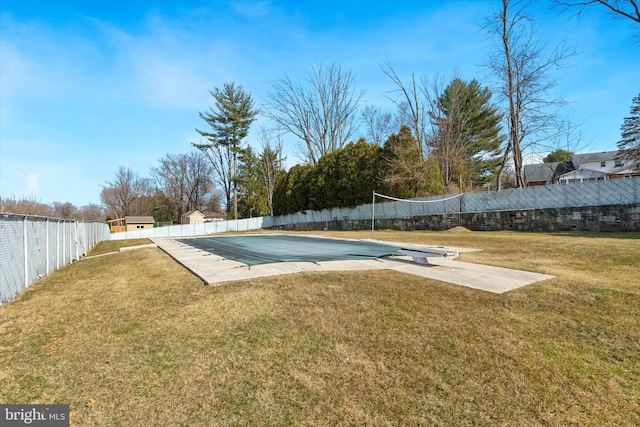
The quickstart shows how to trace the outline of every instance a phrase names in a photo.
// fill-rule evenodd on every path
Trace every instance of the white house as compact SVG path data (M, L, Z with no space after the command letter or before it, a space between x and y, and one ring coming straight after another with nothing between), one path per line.
M609 151L605 152L576 154L572 157L571 162L573 166L573 170L566 172L558 177L558 183L565 183L617 179L627 177L640 175L640 166L639 162L620 158L620 153L617 151Z

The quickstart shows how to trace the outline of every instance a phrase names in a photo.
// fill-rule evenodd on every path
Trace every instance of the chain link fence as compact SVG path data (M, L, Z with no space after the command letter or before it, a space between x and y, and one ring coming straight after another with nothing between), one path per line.
M326 223L328 228L330 221L369 221L373 219L403 219L418 216L458 213L468 213L576 207L636 204L640 203L640 176L621 179L560 184L498 191L427 197L397 201L390 201L381 197L376 197L376 202L349 208L334 208L317 211L309 210L275 217L269 216L246 219L225 221L215 221L202 224L188 224L113 233L110 239L114 240L140 238L179 237L205 235L233 231L246 231L308 223Z
M73 220L68 220L0 213L0 305L11 300L21 291L42 277L65 265L77 260L96 244L101 241L110 239L109 229L106 223L94 222L80 222Z
M465 213L614 205L636 205L640 203L640 176L622 179L562 184L508 190L422 198L409 201L380 201L351 208L335 208L318 211L305 211L277 217L270 216L228 221L217 221L200 224L186 224L110 234L107 224L98 222L86 222L0 213L0 305L12 299L22 290L40 278L63 266L79 259L100 241L138 238L177 237L213 234L234 231L246 231L305 223L327 223L334 221L359 221L375 219L400 219L418 216L452 213Z
M593 206L636 204L640 202L640 177L600 181L578 182L574 183L540 186L506 190L495 192L483 192L463 194L460 213L470 213L506 210L541 209Z
M309 211L270 218L273 226L282 226L303 223L352 220L391 219L400 219L418 216L458 213L469 213L576 207L636 204L640 203L640 176L622 179L571 183L487 192L481 192L390 201L382 197L376 197L376 203L362 205L352 208L337 208L320 211Z
M126 239L176 237L193 236L228 232L247 231L270 227L270 217L256 217L256 218L222 221L214 221L197 224L184 224L144 229L139 229L121 232L116 232L111 235L111 240L122 240Z

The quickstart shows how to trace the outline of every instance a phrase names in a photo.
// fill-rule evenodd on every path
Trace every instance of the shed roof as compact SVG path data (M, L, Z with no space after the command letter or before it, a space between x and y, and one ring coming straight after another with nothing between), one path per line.
M197 209L194 209L196 210L192 210L187 212L186 213L182 215L188 217L196 213L202 216L203 217L205 217L205 215Z
M152 224L156 222L152 216L126 216L124 221L128 224L132 223L147 224L151 223Z

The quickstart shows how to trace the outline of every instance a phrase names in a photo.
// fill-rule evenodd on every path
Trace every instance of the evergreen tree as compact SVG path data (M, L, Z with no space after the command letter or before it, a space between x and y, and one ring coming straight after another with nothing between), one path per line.
M543 158L543 163L567 162L573 157L574 153L563 149L556 149Z
M259 167L259 159L253 152L250 146L239 153L238 188L238 203L239 217L245 218L249 217L261 216L267 214L267 200L265 182L260 178Z
M621 127L621 139L617 144L623 158L640 161L640 94L633 98L631 107L630 116L625 118L622 126Z
M242 141L248 134L249 129L258 111L254 107L254 101L250 94L245 91L242 85L237 86L233 83L225 83L222 89L216 88L210 92L215 101L215 107L204 113L200 112L200 116L211 128L210 132L203 131L196 129L199 134L207 139L207 142L193 145L206 152L216 171L218 181L224 189L227 202L227 212L230 212L231 201L232 197L231 190L233 190L233 206L234 218L238 218L237 205L237 160L242 148Z
M344 147L333 152L326 154L320 158L315 169L314 180L309 189L311 209L323 209L337 207L350 207L369 202L377 184L378 166L381 148L377 145L367 143L363 138L356 143L351 142Z
M430 119L435 131L431 144L432 150L431 154L438 159L444 186L455 183L456 187L461 177L468 185L479 185L490 179L495 173L500 161L500 148L504 137L500 134L501 130L500 122L502 117L497 108L491 104L491 91L487 88L482 88L476 80L468 82L455 78L445 89L436 101L435 106L430 113Z
M274 208L274 215L284 215L310 209L309 190L314 179L315 168L311 165L306 165L294 165L287 173L279 174L277 180L273 198Z
M380 173L379 181L383 192L394 197L405 198L410 198L435 194L442 194L442 186L439 172L434 176L433 171L434 167L439 171L439 166L432 161L436 157L429 156L430 160L424 161L420 148L409 127L403 125L397 134L392 134L385 143L381 154Z

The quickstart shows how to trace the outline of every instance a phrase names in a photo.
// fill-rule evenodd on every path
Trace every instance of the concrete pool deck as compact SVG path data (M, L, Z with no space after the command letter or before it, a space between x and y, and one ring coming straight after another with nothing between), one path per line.
M171 238L153 238L152 241L161 249L197 276L208 286L233 281L301 272L330 271L377 270L386 269L494 293L503 293L539 281L553 278L554 276L536 273L458 261L452 259L439 257L428 259L429 265L415 264L408 256L397 256L374 259L309 262L282 262L249 266L199 249ZM411 246L421 250L430 246L399 243L403 247ZM443 248L458 252L474 251L474 249L462 248ZM392 242L377 241L380 243L393 246Z

